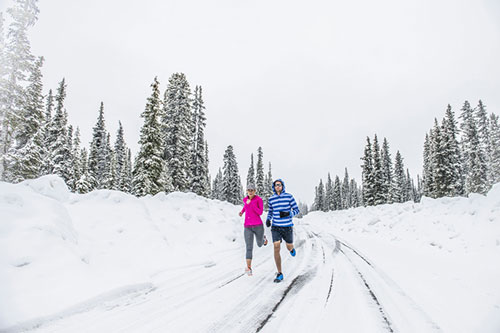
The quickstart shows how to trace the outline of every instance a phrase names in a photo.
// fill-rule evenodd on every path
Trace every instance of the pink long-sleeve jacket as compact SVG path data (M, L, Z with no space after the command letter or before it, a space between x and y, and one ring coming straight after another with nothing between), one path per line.
M263 212L263 200L258 196L256 194L249 204L246 202L249 198L248 196L243 199L244 206L241 213L245 213L245 218L244 227L255 227L263 224L260 216Z

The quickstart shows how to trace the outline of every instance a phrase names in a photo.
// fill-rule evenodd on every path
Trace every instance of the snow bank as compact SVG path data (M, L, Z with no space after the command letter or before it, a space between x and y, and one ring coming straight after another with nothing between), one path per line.
M335 212L312 212L301 221L323 235L332 234L354 247L377 266L380 271L389 276L447 332L500 332L500 326L500 257L500 184L496 184L486 196L473 194L468 198L443 198L437 199L425 198L419 203L390 204Z
M37 317L48 316L113 290L151 282L156 274L175 267L194 265L208 266L213 265L212 257L222 251L240 246L242 221L237 215L239 208L230 204L183 193L161 194L139 198L118 191L100 190L84 195L71 193L60 178L53 176L45 176L38 179L26 181L16 185L0 182L0 329Z

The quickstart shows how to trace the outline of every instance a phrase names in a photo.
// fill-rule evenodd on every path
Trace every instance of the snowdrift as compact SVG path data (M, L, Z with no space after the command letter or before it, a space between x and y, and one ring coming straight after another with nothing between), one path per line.
M216 200L210 200L191 194L181 193L161 194L139 198L117 191L99 190L83 195L71 193L60 178L50 175L16 184L0 183L0 329L34 318L47 316L116 289L122 292L136 290L138 285L148 287L155 275L176 267L192 265L210 266L214 264L212 256L241 246L241 220L238 216L239 207Z

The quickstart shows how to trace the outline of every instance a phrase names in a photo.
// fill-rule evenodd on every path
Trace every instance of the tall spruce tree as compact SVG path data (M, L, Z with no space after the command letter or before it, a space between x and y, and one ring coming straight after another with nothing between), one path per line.
M443 150L443 158L445 162L445 190L444 188L445 195L452 196L464 195L464 183L461 152L457 136L458 136L458 130L454 114L450 105L448 105L442 127L443 127L443 140L442 144Z
M369 137L367 137L367 143L364 151L364 155L361 159L363 160L362 169L362 194L363 202L365 206L371 206L375 204L375 187L373 161L372 147L370 141Z
M324 187L322 179L320 179L320 181L316 191L316 196L314 202L314 209L318 211L327 211L325 200L325 187Z
M431 163L433 172L433 176L432 176L434 184L433 185L434 190L432 194L432 198L437 198L445 196L447 193L448 183L447 185L446 168L446 164L445 166L446 158L444 148L444 133L436 118L435 120L433 131L433 135L431 139Z
M490 168L490 183L493 184L500 182L500 134L499 117L493 113L491 113L490 118L490 145L491 149L489 161L490 163L489 170Z
M165 144L165 156L174 191L186 191L190 189L191 167L191 154L189 153L192 146L193 121L193 117L191 113L191 94L190 87L185 75L182 73L174 73L169 79L168 85L164 95L164 105L163 120Z
M223 199L233 204L239 204L242 199L242 187L240 178L236 159L233 148L230 144L226 149L224 156L223 177L222 181L222 185Z
M469 103L466 101L462 109L461 117L463 121L461 125L462 133L462 147L464 156L465 182L466 193L478 193L485 194L489 189L487 169L485 154L482 148L475 117Z
M491 186L490 179L490 168L489 170L490 163L489 159L490 159L492 147L490 145L489 119L486 111L486 107L480 99L478 105L475 109L474 116L475 116L480 144L481 150L485 159L487 178L486 186L488 190Z
M252 184L255 185L255 174L254 163L253 152L251 155L251 160L247 175L246 185Z
M393 173L393 167L390 153L389 148L389 144L386 138L384 138L381 153L382 182L382 189L383 199L384 203L391 203L391 198L392 198L391 194Z
M340 179L337 175L335 178L333 189L333 204L334 210L342 210L342 199L341 188Z
M263 193L264 207L267 211L269 208L269 199L273 194L273 182L272 169L271 162L269 162L268 167L268 172L265 178L264 184L264 188Z
M92 189L102 189L106 188L106 178L110 166L108 163L108 154L107 131L105 126L104 111L104 104L101 102L98 116L96 124L93 129L93 136L90 145L89 159L88 166L90 175L95 182L92 186Z
M91 178L88 167L88 154L86 148L82 148L78 165L79 170L78 173L81 176L76 180L75 187L75 191L82 194L90 192L92 189L92 184L95 182Z
M69 158L71 154L70 142L68 142L68 132L67 115L64 109L64 103L66 96L66 84L64 78L60 83L55 97L56 103L56 107L55 114L52 120L49 132L50 138L50 144L49 148L50 156L50 165L51 169L50 172L59 175L68 185L71 180L72 175Z
M344 177L342 184L342 189L341 193L342 199L342 209L347 209L352 206L351 205L351 199L352 201L350 190L350 183L349 176L347 168L345 168L345 172Z
M223 187L223 176L222 171L219 167L218 173L217 173L213 183L212 190L212 199L223 200L224 200Z
M125 142L124 137L124 132L123 127L121 122L119 120L119 127L117 133L115 142L114 147L115 158L114 165L115 170L114 171L115 174L114 189L118 190L123 191L124 173L125 175L124 169L126 165L127 161L127 155L128 149Z
M263 196L265 192L265 179L263 165L263 154L262 147L259 147L257 153L256 175L256 181L257 193L259 196Z
M372 154L373 154L372 160L373 162L373 184L374 204L376 205L385 203L384 182L383 174L381 157L380 148L378 141L377 135L375 134L373 142Z
M392 201L397 203L401 203L406 201L407 185L404 167L403 160L399 151L397 151L395 159L395 165L393 187L392 191L393 195Z
M9 164L9 160L16 161L15 155L7 156L7 154L11 148L16 147L15 139L19 128L24 120L23 110L27 108L26 92L24 87L28 76L32 73L35 59L31 52L31 47L28 38L28 29L35 24L39 11L36 0L15 0L13 7L7 9L7 13L11 16L12 19L7 31L7 40L2 40L3 46L1 51L0 88L0 174L6 180L14 175L8 173ZM1 19L3 31L3 16Z
M202 86L195 86L195 94L193 102L193 124L192 131L193 135L192 144L191 177L190 182L191 180L190 189L195 193L202 196L208 197L210 192L210 186L208 164L208 157L206 143L204 136L204 129L206 125L206 117L204 111L205 108L202 96Z
M167 167L164 158L164 145L162 129L160 123L162 115L159 86L160 85L156 77L151 85L152 89L152 95L148 97L145 109L141 116L145 120L141 130L141 134L139 142L140 148L134 164L132 186L132 190L133 194L140 197L148 194L153 195L165 191L169 192L172 190L171 183L168 178Z
M325 187L325 192L324 211L328 211L335 210L334 203L334 195L333 182L331 178L330 173L328 173L327 181Z

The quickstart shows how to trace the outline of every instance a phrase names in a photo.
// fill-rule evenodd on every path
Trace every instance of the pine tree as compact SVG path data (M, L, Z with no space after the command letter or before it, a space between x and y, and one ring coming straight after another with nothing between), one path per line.
M434 185L431 158L432 151L431 150L431 139L429 139L433 136L432 129L428 135L427 133L424 141L423 160L423 181L422 179L423 187L423 195L428 197L432 197L434 190Z
M439 198L445 196L447 192L448 185L446 181L446 164L445 166L446 158L444 148L444 144L443 144L445 140L441 126L438 123L436 118L433 130L433 135L431 139L431 162L433 173L432 177L434 182L433 186L434 190L432 194L432 198Z
M479 99L478 105L475 109L474 115L476 120L477 127L480 144L481 150L485 159L487 178L486 186L488 190L491 186L490 179L491 178L489 174L490 172L489 168L490 164L489 157L490 159L492 147L490 145L489 119L486 110L486 106Z
M49 172L59 175L69 185L72 178L72 174L70 166L72 160L67 160L71 155L71 144L68 140L68 136L67 115L64 109L64 102L66 95L66 84L64 78L60 83L55 97L56 103L56 107L55 114L50 124L49 135L51 140L49 148L50 156L49 155L51 169Z
M373 158L371 145L369 137L367 137L367 142L364 153L362 168L362 194L363 202L365 206L371 206L375 204L374 183L374 177L373 162L372 158Z
M102 189L106 188L105 177L109 168L107 152L107 131L105 126L104 111L104 104L101 102L98 116L96 124L93 129L93 135L90 147L88 167L89 167L89 172L92 178L96 182L92 185L92 189Z
M123 191L123 186L122 184L124 181L122 177L124 176L124 170L127 158L127 153L128 149L125 142L124 137L124 132L123 127L121 122L119 120L119 125L114 146L115 159L114 172L115 174L114 189L118 190Z
M341 190L340 179L337 175L335 178L333 189L333 204L334 210L341 210L342 208L342 201Z
M407 169L406 172L406 186L405 201L414 201L415 203L415 197L416 191L413 180L410 176L409 169Z
M462 133L462 144L464 155L465 183L466 193L479 193L484 194L489 190L486 160L484 152L482 148L475 118L473 114L473 110L470 108L470 104L466 101L462 109L461 117L463 121L461 125Z
M52 89L50 89L46 100L44 121L42 125L43 150L43 157L42 159L43 161L41 174L49 174L53 168L51 164L49 146L50 148L52 142L56 139L51 137L50 129L52 121L52 113L54 106L54 100L52 92Z
M75 191L82 194L90 192L92 189L92 184L95 182L91 178L88 167L88 155L87 151L84 147L79 154L80 157L78 165L79 170L78 173L81 176L76 180L75 187Z
M385 196L383 184L384 182L383 176L382 163L380 155L380 147L378 141L377 135L374 136L372 152L373 156L372 160L373 162L373 178L374 184L373 182L374 204L376 205L385 203Z
M131 193L132 191L132 169L131 154L131 150L127 149L126 153L125 162L121 170L120 177L119 190L126 193Z
M355 180L351 178L349 188L350 186L350 191L349 189L351 199L350 200L350 206L348 207L359 207L362 205L362 201L360 196L359 193L358 186Z
M104 155L105 165L104 170L102 177L101 188L106 189L115 189L115 185L114 183L116 179L116 160L114 156L114 152L111 147L111 141L110 134L106 132L106 138L104 150Z
M44 120L43 110L44 106L42 91L43 88L41 68L44 60L43 57L39 57L35 63L29 79L29 84L26 90L26 102L24 107L21 111L22 122L20 124L16 136L16 142L17 150L25 146L30 138L33 138L41 126Z
M273 182L272 171L271 162L269 162L268 168L268 172L265 179L264 184L264 188L263 193L264 193L263 197L264 203L264 207L267 211L269 207L269 203L268 200L273 194Z
M351 202L350 183L348 172L346 167L345 169L345 173L344 178L342 184L341 196L342 198L342 209L347 209L351 206Z
M141 129L141 136L139 141L140 149L134 164L132 187L133 194L140 197L149 194L154 195L160 192L166 191L168 192L172 190L171 183L168 178L167 167L164 158L164 145L161 125L160 122L162 114L160 106L159 89L159 83L156 76L151 86L152 88L152 95L148 98L145 110L140 116L144 119L144 123Z
M212 190L212 198L215 199L220 200L224 200L223 195L223 175L221 169L219 168L218 172L215 178L214 179Z
M382 187L383 199L384 203L391 203L391 199L392 197L391 193L392 185L393 173L393 169L391 157L389 150L389 146L388 142L386 138L384 138L381 153L382 182Z
M325 195L323 211L328 211L335 210L334 201L333 182L331 178L330 173L328 173L327 181L325 187Z
M193 103L193 132L191 170L191 191L202 196L208 197L210 192L210 186L208 164L207 144L204 138L204 129L206 125L206 119L204 111L205 107L202 97L202 86L196 86L195 91L195 97Z
M27 77L32 71L35 59L31 52L30 43L28 39L28 29L34 25L37 19L37 15L39 11L35 0L16 0L13 7L6 10L12 19L7 32L7 41L3 40L3 31L2 36L1 66L0 87L0 174L2 178L8 180L9 158L12 162L17 159L12 151L10 157L7 154L11 148L16 147L15 140L17 134L18 128L24 120L23 110L27 108L26 93L24 87ZM3 30L3 17L1 19L1 30ZM34 137L36 130L32 132Z
M222 188L223 196L224 200L229 202L233 204L239 204L242 199L242 187L235 155L233 149L233 148L230 144L226 150L224 156L223 176L222 183Z
M320 181L316 191L316 197L314 201L314 206L315 210L320 211L327 211L325 200L325 189L321 178Z
M256 180L257 194L261 196L264 195L265 191L265 179L263 165L263 154L262 147L259 147L257 153L256 175Z
M397 203L401 203L406 201L407 186L405 173L404 168L403 160L399 151L397 151L395 159L395 168L394 172L393 191L392 189L393 196L392 201Z
M193 120L191 112L191 93L188 81L183 73L175 73L170 77L168 85L164 95L164 116L163 121L165 137L165 155L170 176L172 180L173 189L176 191L189 191L191 174L191 154L189 153L192 146Z
M457 126L454 115L450 105L448 105L442 127L443 137L442 136L443 157L445 168L444 173L445 183L444 194L450 196L454 196L463 195L464 189L462 165L462 161L459 143L457 137Z
M499 117L492 113L490 116L490 145L491 149L489 161L490 163L489 171L490 169L490 183L493 184L500 182L500 134Z
M251 155L251 161L247 175L247 179L246 181L247 187L250 183L251 184L255 185L255 174L254 163L253 152Z

